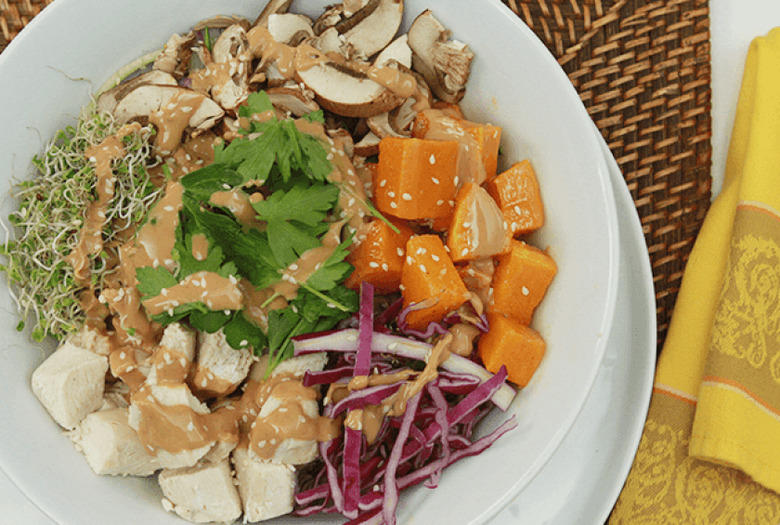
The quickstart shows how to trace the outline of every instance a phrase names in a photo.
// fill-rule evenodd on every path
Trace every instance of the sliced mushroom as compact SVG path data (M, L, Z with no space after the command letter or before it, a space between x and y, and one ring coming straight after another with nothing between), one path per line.
M193 27L193 30L198 31L208 28L211 29L224 29L236 24L240 25L247 31L250 27L250 21L245 18L237 16L226 16L217 16L201 21Z
M430 10L426 10L418 16L412 24L408 32L408 42L413 52L413 68L424 76L434 94L441 100L451 103L456 103L463 97L473 54L468 48L466 44L453 40L449 40L450 33L434 16Z
M266 26L270 15L277 14L286 13L292 3L292 0L270 0L253 24L253 26Z
M268 30L274 40L282 44L295 46L308 37L314 36L314 32L312 28L312 21L307 17L303 15L288 13L282 14L271 14L268 19Z
M316 35L322 34L327 29L333 27L342 20L343 9L343 5L334 5L327 8L315 21L313 25L313 29Z
M356 0L347 1L340 5L331 7L314 23L315 34L320 34L330 27L334 27L343 38L342 53L346 56L371 57L389 44L397 32L403 16L403 0Z
M329 27L320 33L315 37L309 39L308 43L317 49L324 53L335 53L340 54L341 52L342 42L339 34L335 27Z
M336 25L337 30L344 36L346 43L352 46L359 53L366 57L372 56L381 50L390 43L399 29L403 14L403 2L399 0L370 0L363 8Z
M380 138L372 132L369 132L358 142L354 146L354 153L359 156L366 157L378 154L379 148Z
M178 85L176 78L169 73L154 69L123 82L111 89L106 91L99 96L97 100L97 109L100 111L114 112L117 104L127 93L142 85L150 84L176 86Z
M224 114L222 108L215 102L203 94L182 88L172 86L142 85L127 94L116 106L115 115L118 121L122 123L134 118L149 117L150 121L158 127L155 143L160 154L169 155L181 141L181 137L187 126L201 130L211 128Z
M242 25L236 23L224 30L213 46L212 53L214 63L220 65L216 68L209 66L212 70L210 77L212 84L210 92L214 100L227 110L233 110L248 97L249 77L249 63L246 59L245 54L249 47L246 31Z
M320 109L317 103L299 88L289 87L278 87L265 90L275 108L286 114L290 114L300 118L303 115Z
M317 100L322 107L339 115L351 117L368 117L388 111L400 105L404 100L369 78L365 72L347 62L342 64L334 62L310 46L299 46L296 53L295 62L296 76L298 81L303 83L316 94Z
M412 66L412 51L408 44L408 39L407 35L402 35L388 45L378 54L373 63L374 66L381 66L393 60L402 65L409 70Z
M173 75L179 78L185 76L192 52L191 47L195 40L195 32L193 31L185 35L173 34L166 43L162 52L155 60L153 68Z
M422 76L411 71L406 71L414 75L417 85L416 92L412 96L407 97L401 105L388 112L366 119L366 123L373 133L382 138L387 136L408 137L412 135L412 125L419 111L430 108L432 100L430 89Z

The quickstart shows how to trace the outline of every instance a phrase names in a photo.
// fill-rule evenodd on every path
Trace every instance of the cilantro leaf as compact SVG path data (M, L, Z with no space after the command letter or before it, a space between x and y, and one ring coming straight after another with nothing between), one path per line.
M258 214L259 219L268 222L267 236L270 249L277 261L285 268L291 264L307 250L318 247L321 243L318 237L327 231L328 225L325 221L327 214L334 206L338 199L339 191L335 186L318 184L311 185L297 184L288 191L277 191L264 200L253 205Z
M180 180L189 196L201 201L208 202L213 193L239 186L245 182L242 176L232 168L224 164L216 164L209 165L185 175Z
M259 327L247 319L242 310L234 313L228 322L224 325L223 330L229 345L233 348L241 348L250 346L258 351L263 348L268 343L265 335Z
M158 266L157 268L147 267L136 268L136 278L138 282L137 289L142 296L147 297L153 297L159 295L164 288L168 288L177 284L178 280L172 273L162 266Z
M313 289L321 291L326 291L334 288L349 276L353 269L352 265L344 260L349 254L348 249L352 242L351 238L342 242L322 265L319 269L314 272L307 280L306 284Z

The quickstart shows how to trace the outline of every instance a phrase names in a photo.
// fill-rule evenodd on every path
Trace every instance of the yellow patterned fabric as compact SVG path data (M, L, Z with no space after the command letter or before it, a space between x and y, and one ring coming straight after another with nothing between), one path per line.
M610 520L610 524L780 524L780 27L750 44L728 157L723 189L708 213L689 260L663 351L659 360L648 417L634 464Z

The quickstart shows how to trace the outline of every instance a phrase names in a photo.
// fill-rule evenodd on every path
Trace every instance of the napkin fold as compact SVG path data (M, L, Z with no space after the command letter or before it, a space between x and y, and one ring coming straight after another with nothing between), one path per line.
M610 519L610 524L724 523L780 524L780 27L753 41L748 54L727 161L723 189L710 208L689 258L667 337L658 362L652 398L639 449L628 478Z

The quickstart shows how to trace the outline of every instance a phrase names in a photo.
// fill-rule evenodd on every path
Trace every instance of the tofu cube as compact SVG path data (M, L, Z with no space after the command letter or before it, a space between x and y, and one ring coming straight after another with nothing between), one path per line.
M33 372L31 381L34 394L58 424L69 430L74 429L86 415L100 408L102 403L108 362L107 358L77 346L67 340Z
M84 454L89 465L97 475L118 475L149 476L160 468L157 458L146 451L134 429L129 426L127 407L108 410L103 410L87 415L69 436L77 449Z
M239 483L238 488L243 506L244 522L255 522L269 519L290 513L293 509L296 480L295 468L285 464L267 462L251 456L247 448L237 448L232 454L237 479Z
M218 463L204 463L193 467L163 470L157 479L164 495L163 505L166 510L172 511L190 522L199 523L217 522L224 523L233 523L242 513L241 501L231 472L230 461L226 459Z
M252 353L247 349L234 349L228 344L223 331L220 330L212 334L204 333L199 334L198 350L194 376L190 382L193 392L204 398L224 396L232 393L241 382L246 378L253 360Z

